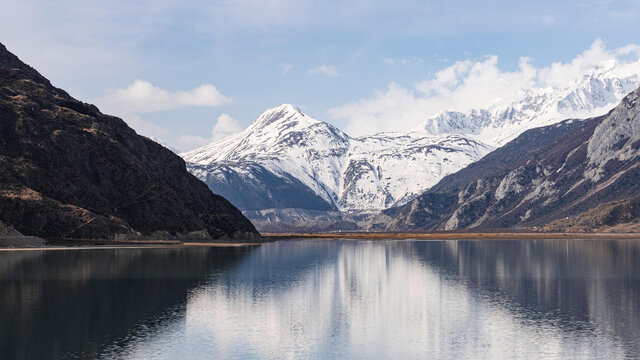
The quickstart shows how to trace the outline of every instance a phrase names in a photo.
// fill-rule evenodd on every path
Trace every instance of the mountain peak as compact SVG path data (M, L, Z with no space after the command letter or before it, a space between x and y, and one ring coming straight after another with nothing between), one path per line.
M0 69L11 71L15 75L17 71L23 74L18 76L28 79L50 86L50 82L34 69L30 66L21 61L17 56L12 53L0 42Z
M453 133L478 136L485 142L493 146L501 146L528 129L548 125L569 118L585 118L603 114L612 108L627 94L640 86L640 62L622 62L612 59L600 63L564 84L555 86L525 88L517 91L512 99L506 99L487 106L483 109L466 111L447 111L436 113L425 121L418 127L418 131L434 134Z
M285 123L298 122L303 119L308 121L317 122L316 120L303 113L299 108L291 104L281 104L281 105L265 110L254 122L251 126L251 128L264 128L276 123Z
M283 111L292 112L297 112L302 113L302 112L299 107L296 106L292 104L284 103L286 104L281 104L271 109L270 109L266 111L273 110Z

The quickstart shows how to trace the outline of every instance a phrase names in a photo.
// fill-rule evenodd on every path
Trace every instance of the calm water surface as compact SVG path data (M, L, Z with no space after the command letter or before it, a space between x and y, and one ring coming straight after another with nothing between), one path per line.
M553 240L495 241L336 241L305 240L270 243L253 248L134 249L20 252L0 253L0 359L129 359L296 358L374 359L425 358L460 359L536 358L640 359L640 241Z

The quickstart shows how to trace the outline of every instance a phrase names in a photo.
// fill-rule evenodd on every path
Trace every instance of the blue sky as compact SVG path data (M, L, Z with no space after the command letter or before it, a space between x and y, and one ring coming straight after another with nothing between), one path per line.
M556 1L405 1L349 0L304 1L300 0L152 1L77 1L4 0L0 17L0 42L59 86L82 100L97 103L102 110L122 117L141 133L158 138L184 151L248 126L264 109L283 103L294 103L312 116L334 124L354 135L393 130L404 131L439 109L432 107L408 109L416 98L432 96L438 79L454 69L466 68L455 74L462 83L476 65L486 81L508 81L531 68L541 73L549 69L544 85L550 82L552 63L567 65L558 71L572 72L607 58L638 56L638 48L628 44L639 43L637 25L640 18L640 0ZM482 84L463 93L469 98L463 102L436 101L442 108L483 106ZM402 121L393 121L394 112L402 113ZM526 81L542 82L539 76Z

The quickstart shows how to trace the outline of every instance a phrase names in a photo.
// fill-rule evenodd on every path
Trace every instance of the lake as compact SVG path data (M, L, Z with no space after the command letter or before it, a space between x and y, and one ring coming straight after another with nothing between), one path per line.
M264 359L391 359L410 358L471 359L576 359L640 359L640 240L634 240L364 241L290 240L264 244L256 247L212 248L134 249L0 252L0 359Z

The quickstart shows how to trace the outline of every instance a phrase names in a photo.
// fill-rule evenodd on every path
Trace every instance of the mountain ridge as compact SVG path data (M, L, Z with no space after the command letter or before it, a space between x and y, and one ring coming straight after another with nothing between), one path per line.
M405 133L382 133L354 138L332 125L312 118L293 105L285 104L266 110L244 131L231 137L182 154L190 171L207 183L212 190L229 198L244 211L256 211L299 208L315 211L374 212L406 204L448 175L464 168L529 129L554 124L567 119L587 118L605 113L628 93L640 85L640 61L631 63L609 61L596 66L571 82L553 87L522 89L513 100L497 102L486 108L466 112L444 111L432 116L416 129ZM279 212L283 218L290 218L290 211ZM252 202L250 195L259 200Z
M289 189L307 199L297 184L306 186L325 202L327 209L346 211L364 210L369 211L379 210L410 199L437 179L481 157L492 149L484 144L457 134L444 136L392 133L383 133L364 137L354 138L327 123L312 118L292 105L286 104L264 111L245 131L228 138L180 155L185 159L191 172L207 183L214 192L225 193L232 179L249 184L262 177L256 169L282 180L275 186ZM257 210L266 208L255 208L246 201L237 203L242 210ZM257 189L265 189L260 185L247 185L248 191L260 195ZM298 208L303 207L293 201L288 207ZM278 208L277 204L273 200L271 208Z
M145 137L140 136L121 119L100 113L97 107L76 100L63 90L56 88L34 69L23 63L0 43L0 220L24 234L52 238L153 238L157 239L186 237L195 240L208 240L218 238L255 238L259 236L252 224L234 207L222 197L213 194L206 186L186 171L185 162L169 150Z
M625 97L615 108L605 115L579 122L571 121L530 130L472 165L446 178L407 205L384 211L388 221L384 229L391 231L412 229L435 230L448 230L468 228L491 228L540 227L552 221L581 214L607 202L623 200L640 194L640 87Z
M434 134L456 133L469 135L494 147L498 147L512 140L525 130L548 125L570 118L588 118L606 113L625 96L640 86L640 62L623 63L616 60L609 60L595 66L580 77L558 87L533 87L520 90L512 100L497 102L485 108L470 110L466 112L451 110L442 111L429 118L413 130Z

